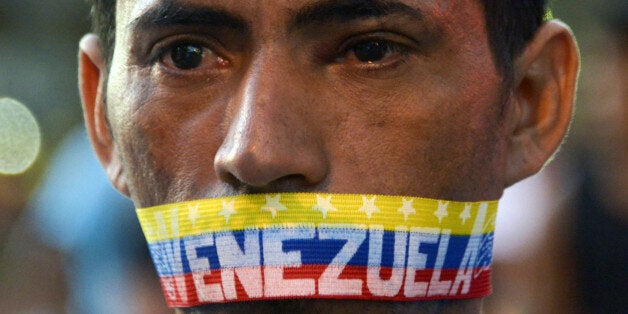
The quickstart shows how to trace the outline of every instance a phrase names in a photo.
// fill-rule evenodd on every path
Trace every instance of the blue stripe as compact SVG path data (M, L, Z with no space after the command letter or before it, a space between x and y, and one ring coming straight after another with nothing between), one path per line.
M215 238L221 236L233 237L238 245L238 250L243 251L245 235L245 230L227 233L207 234L166 241L156 242L148 245L159 276L165 276L180 275L192 272L189 259L186 253L185 243L192 241L210 242L214 245L200 246L196 247L196 254L198 259L209 262L209 269L214 270L222 268L220 264ZM302 265L329 265L347 242L346 240L326 239L321 241L318 237L317 231L313 239L294 239L282 241L284 254L300 251ZM473 237L466 235L449 235L449 243L442 269L458 269L460 265L468 243L471 238L481 243L476 260L471 262L470 267L482 267L491 265L493 233L489 233ZM353 232L366 232L365 239L346 265L355 266L368 266L369 245L371 237L368 231L357 231L353 229L343 229L342 233ZM395 239L395 233L385 231L383 237L381 267L393 267ZM418 253L426 255L426 269L434 269L441 237L436 243L422 242L419 247ZM260 250L260 256L258 260L242 260L242 266L249 266L265 264L263 254L264 249L262 231L249 231L249 235L258 243ZM406 252L404 264L407 262L408 237L406 237ZM279 229L265 229L276 234Z

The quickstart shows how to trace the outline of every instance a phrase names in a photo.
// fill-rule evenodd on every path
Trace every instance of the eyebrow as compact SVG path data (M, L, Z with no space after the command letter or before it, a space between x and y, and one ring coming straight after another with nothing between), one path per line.
M179 26L194 26L217 27L224 27L243 32L247 32L250 28L244 19L223 9L213 7L193 5L183 5L174 0L163 1L159 4L151 8L135 19L127 26L134 31L144 30L156 27Z
M299 28L311 25L334 23L346 23L358 20L373 18L378 18L393 15L402 15L417 20L423 20L424 16L421 11L403 3L396 1L374 0L325 0L300 9L296 13L289 27L290 29Z

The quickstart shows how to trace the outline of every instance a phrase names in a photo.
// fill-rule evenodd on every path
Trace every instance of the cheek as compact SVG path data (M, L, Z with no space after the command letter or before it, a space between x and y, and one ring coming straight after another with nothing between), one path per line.
M148 82L141 73L135 74L131 73L126 81L117 83L109 92L111 103L115 104L111 113L112 127L116 132L114 136L124 163L125 171L134 199L144 207L165 202L180 201L196 197L211 183L217 181L213 166L214 157L222 138L221 122L223 114L221 106L211 106L216 100L207 95L212 95L212 91L184 92L164 92L154 87L159 85Z
M501 94L501 81L494 71L489 71L469 66L469 71L446 86L441 86L440 90L446 90L435 101L441 105L430 115L429 140L425 141L428 158L427 162L436 172L437 180L450 183L443 187L443 193L458 199L473 200L493 198L501 196L502 165L505 154L505 135L502 117L503 100ZM490 63L486 68L493 69Z
M410 195L417 195L425 197L467 200L492 197L498 192L485 190L496 187L495 181L499 180L499 160L502 150L500 116L499 78L493 73L480 73L486 79L479 81L474 80L475 73L461 73L456 71L424 69L416 72L416 77L405 80L388 89L377 90L366 88L349 96L338 94L327 94L323 102L352 104L335 107L354 109L337 111L338 118L329 124L335 125L333 134L323 129L333 170L330 179L330 187L346 193L376 193ZM352 85L353 90L360 89Z

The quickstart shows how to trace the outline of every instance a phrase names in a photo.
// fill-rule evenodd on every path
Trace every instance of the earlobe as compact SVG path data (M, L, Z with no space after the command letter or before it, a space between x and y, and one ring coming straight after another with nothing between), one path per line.
M511 185L539 171L551 158L563 141L572 117L578 71L579 57L575 41L568 27L559 21L549 21L542 25L535 36L515 62L515 71L513 101L513 107L507 120L510 124L506 174L506 186Z
M119 157L110 131L108 126L105 107L105 87L107 76L107 71L105 61L102 56L99 39L96 35L88 34L83 37L79 46L79 89L81 97L86 128L89 137L95 152L99 160L103 166L112 184L124 195L129 196L129 192L124 173L121 161Z

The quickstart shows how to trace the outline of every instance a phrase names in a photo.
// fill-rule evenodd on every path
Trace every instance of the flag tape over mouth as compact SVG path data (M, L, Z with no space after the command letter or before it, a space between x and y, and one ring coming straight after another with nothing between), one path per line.
M475 202L459 202L400 196L300 193L245 195L193 201L136 209L169 307L192 307L213 303L260 300L316 298L406 301L477 298L489 295L494 225L497 212L497 201Z

